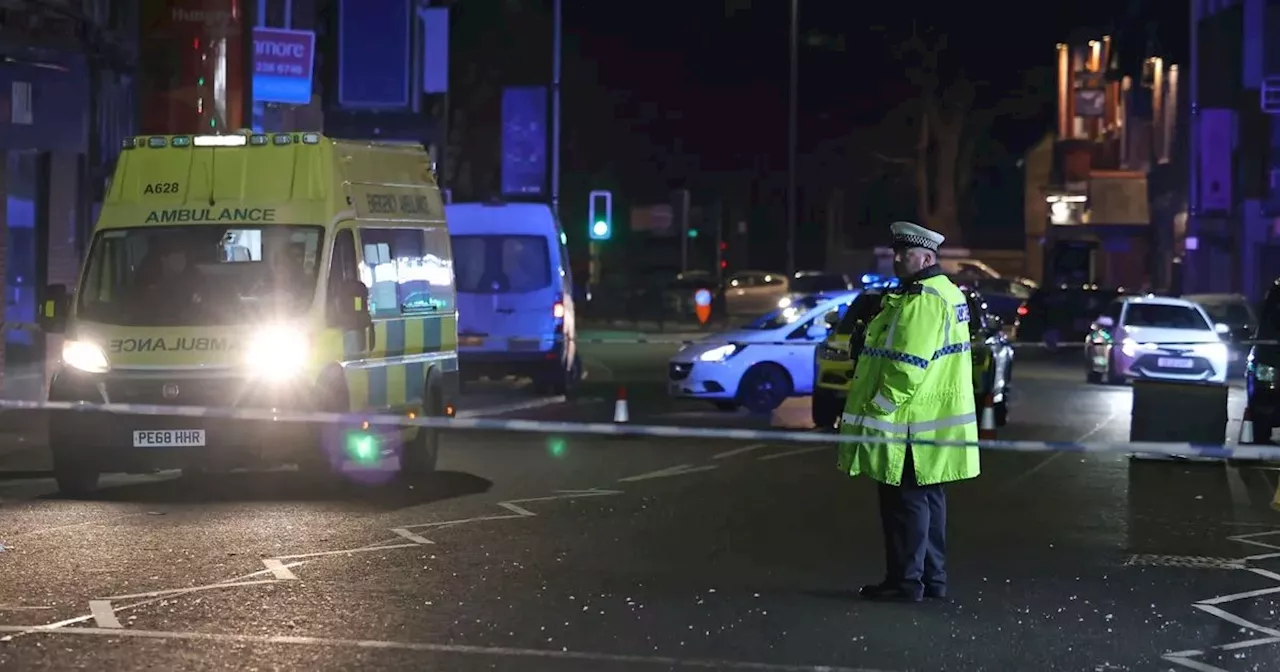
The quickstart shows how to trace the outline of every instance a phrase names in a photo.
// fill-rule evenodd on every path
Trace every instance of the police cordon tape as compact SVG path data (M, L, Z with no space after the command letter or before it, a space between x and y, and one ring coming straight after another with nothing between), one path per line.
M654 337L606 337L576 338L570 340L579 344L612 345L734 345L747 346L758 345L781 346L820 346L826 341L798 339L780 341L724 340L716 340L717 334L709 334L702 338ZM1077 340L1066 342L1043 341L1033 342L1023 342L1011 340L1006 344L1016 349L1042 349L1046 350L1083 348L1092 345L1105 345L1106 343L1088 343ZM1279 340L1245 340L1241 341L1219 341L1224 344L1230 346L1280 345ZM496 341L509 341L517 343L536 343L539 339L507 338L495 338ZM1178 343L1177 347L1181 348L1196 345L1208 345L1216 342L1208 341L1204 343ZM466 336L460 336L460 342L465 343ZM1151 344L1151 347L1159 348L1161 344Z
M130 415L223 419L227 420L354 425L376 427L420 427L443 430L486 431L518 433L645 437L834 445L844 442L879 444L901 444L903 439L809 431L687 427L679 426L472 418L426 417L412 418L396 415L294 411L223 407L177 406L0 400L0 409L37 411L46 410L82 413L108 413ZM1033 453L1120 453L1198 458L1250 460L1280 462L1280 446L1250 445L1216 445L1189 443L1131 442L1118 443L982 440L972 442L913 439L912 444L945 447L976 447L987 450Z

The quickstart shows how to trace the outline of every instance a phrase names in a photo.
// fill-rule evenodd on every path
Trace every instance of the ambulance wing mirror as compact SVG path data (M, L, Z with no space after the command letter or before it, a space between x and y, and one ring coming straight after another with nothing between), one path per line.
M54 284L46 287L41 299L38 323L40 329L46 333L59 334L65 331L70 305L70 295L66 285L60 284Z
M371 317L368 302L368 291L364 284L358 281L351 281L338 284L330 299L330 314L333 326L346 330L358 330L365 329L371 326Z
M823 322L828 329L835 329L840 321L840 314L838 310L831 310L825 314Z

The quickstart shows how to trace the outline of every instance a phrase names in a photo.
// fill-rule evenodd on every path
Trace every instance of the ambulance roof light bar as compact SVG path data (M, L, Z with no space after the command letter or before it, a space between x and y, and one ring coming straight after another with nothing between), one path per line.
M249 143L247 136L239 134L232 135L206 135L196 136L192 139L195 147L234 147L245 146Z

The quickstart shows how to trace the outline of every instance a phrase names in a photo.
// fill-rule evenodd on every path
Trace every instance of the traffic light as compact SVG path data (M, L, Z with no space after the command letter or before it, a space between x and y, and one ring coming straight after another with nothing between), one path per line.
M696 229L689 229L688 234L689 239L696 239L700 232Z
M589 214L588 223L590 240L597 241L611 240L612 232L612 197L610 191L602 190L592 190L589 196Z

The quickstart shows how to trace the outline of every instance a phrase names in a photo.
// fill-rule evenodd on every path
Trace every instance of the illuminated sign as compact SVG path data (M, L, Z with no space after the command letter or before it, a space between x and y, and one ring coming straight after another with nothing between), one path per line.
M152 352L181 352L185 351L212 352L222 352L237 349L238 344L225 338L195 337L184 337L167 339L163 337L149 338L131 338L111 340L109 344L110 351L115 353Z
M272 208L184 208L175 209L156 210L148 213L144 223L186 223L209 222L276 222L276 210Z

